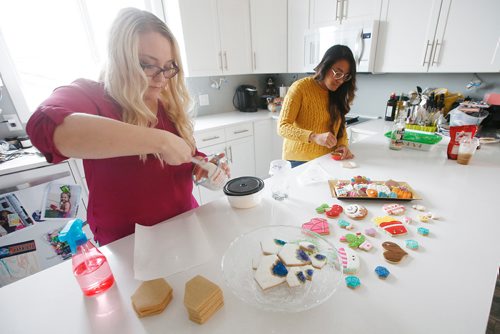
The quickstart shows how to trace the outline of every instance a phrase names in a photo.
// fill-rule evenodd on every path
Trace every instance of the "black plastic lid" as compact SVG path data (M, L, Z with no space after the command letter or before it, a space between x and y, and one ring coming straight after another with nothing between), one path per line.
M240 177L231 180L227 182L223 189L225 194L231 196L243 196L253 194L258 192L264 188L264 183L262 179L256 177L248 176Z

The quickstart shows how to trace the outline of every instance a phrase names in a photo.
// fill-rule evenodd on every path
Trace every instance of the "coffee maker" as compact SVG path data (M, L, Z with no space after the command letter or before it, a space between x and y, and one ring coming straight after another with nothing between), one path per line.
M249 85L239 85L236 90L233 99L233 104L235 108L243 112L256 112L257 110L258 101L257 90L255 86Z

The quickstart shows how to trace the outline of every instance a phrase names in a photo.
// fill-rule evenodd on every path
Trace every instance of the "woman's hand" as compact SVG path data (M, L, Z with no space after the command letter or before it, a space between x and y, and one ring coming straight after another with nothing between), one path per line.
M166 131L162 131L164 136L166 137L159 153L161 157L167 164L172 165L179 165L185 163L191 162L192 152L191 148L184 139L176 135Z
M219 153L212 158L207 162L212 163L217 166L226 174L228 179L230 178L230 169L225 158L225 153ZM198 183L201 180L208 177L208 172L204 169L198 165L195 165L193 171L194 180ZM200 161L206 158L200 156L196 156L193 158L200 160Z
M321 146L324 146L328 148L333 148L337 143L337 138L330 132L324 132L326 133L317 134L311 133L310 138L310 140Z
M342 145L338 147L333 151L341 154L341 160L350 159L354 158L354 156L347 146Z

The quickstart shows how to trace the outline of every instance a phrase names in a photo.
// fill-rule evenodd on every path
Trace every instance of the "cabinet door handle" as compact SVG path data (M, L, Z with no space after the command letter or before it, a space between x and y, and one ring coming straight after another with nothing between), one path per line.
M434 44L429 42L431 41L429 40L427 40L427 43L424 56L422 66L425 66L426 62L428 64L430 60L429 58L429 61L426 61L429 47L430 46ZM431 48L431 54L432 52L432 46Z
M214 137L204 138L201 140L205 142L208 141L218 139L221 137L217 136L212 136Z
M33 180L20 184L13 186L0 189L0 195L16 191L20 191L28 188L40 185L54 181L66 177L71 176L71 173L68 171L64 171L66 172L62 172L55 174L43 177Z
M336 15L335 20L341 22L342 15L341 10L341 8L342 0L336 0Z
M220 70L223 70L223 63L222 56L222 52L219 52L219 62L220 60L219 66Z
M342 19L347 19L347 0L343 0L342 7Z
M225 63L224 63L225 65L224 66L226 70L228 69L227 54L225 50L224 52L224 57Z
M431 66L435 64L438 65L438 63L441 47L442 49L442 42L441 44L437 38L436 41L435 45L436 45L434 49L434 53L432 57L432 59Z
M246 129L245 130L233 131L233 134L239 134L244 133L249 131L250 130Z
M255 71L257 69L256 62L256 53L254 50L253 55L253 61Z
M232 148L233 147L229 146L229 151L230 159L231 163L233 163Z

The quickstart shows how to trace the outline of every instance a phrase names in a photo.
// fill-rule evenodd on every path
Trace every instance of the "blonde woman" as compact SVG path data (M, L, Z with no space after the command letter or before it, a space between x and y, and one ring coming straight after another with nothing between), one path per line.
M86 179L89 190L88 221L96 241L103 245L133 233L135 224L152 225L199 206L192 195L192 157L198 155L193 136L193 126L186 112L191 102L185 84L177 42L168 27L152 13L127 7L119 13L112 26L109 38L107 63L98 82L80 79L67 86L57 88L49 98L40 105L27 124L27 131L32 142L45 155L47 162L58 163L70 157L83 159Z

